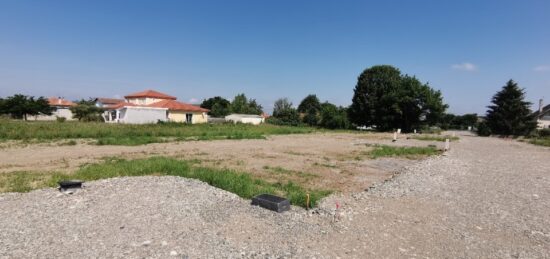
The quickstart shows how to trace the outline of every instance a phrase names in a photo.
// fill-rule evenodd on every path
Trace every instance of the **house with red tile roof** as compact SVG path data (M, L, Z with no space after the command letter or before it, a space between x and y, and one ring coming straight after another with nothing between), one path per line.
M208 118L207 113L209 110L193 105L177 101L176 97L153 90L146 90L139 92L130 94L125 96L125 102L118 103L107 107L104 117L106 122L135 123L154 123L158 121L162 121L181 122L193 124L200 123L206 123Z
M65 99L61 97L51 97L47 99L49 105L55 108L51 115L40 115L28 117L32 120L32 119L40 121L56 120L58 118L64 118L67 120L73 120L73 114L70 109L70 107L76 106L76 103Z

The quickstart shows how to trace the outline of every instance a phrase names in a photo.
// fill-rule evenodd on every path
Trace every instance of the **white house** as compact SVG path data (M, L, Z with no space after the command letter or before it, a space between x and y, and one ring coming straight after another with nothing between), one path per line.
M68 120L74 120L73 115L69 108L77 105L73 102L60 97L51 97L47 99L50 106L55 108L55 111L52 112L52 115L43 115L31 116L28 118L32 120L43 121L48 121L55 120L59 117Z
M545 128L550 128L550 105L547 105L543 107L543 102L542 98L539 102L539 110L537 111L533 114L537 119L538 128L542 129Z
M264 117L260 116L261 115L247 114L230 114L225 117L225 120L229 122L238 123L245 123L249 124L258 125L264 122L265 121Z
M147 90L125 96L125 101L113 105L105 106L104 118L106 122L123 123L134 123L138 124L147 123L154 123L161 121L182 122L191 124L206 123L208 118L207 113L209 110L193 105L176 101L176 97L172 96L152 90Z

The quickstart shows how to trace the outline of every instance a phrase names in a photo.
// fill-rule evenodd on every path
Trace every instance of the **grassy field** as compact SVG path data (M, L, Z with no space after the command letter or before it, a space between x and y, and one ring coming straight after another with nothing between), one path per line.
M315 206L320 199L330 194L329 190L308 190L292 182L283 182L271 183L255 178L249 174L226 169L216 169L200 166L200 161L189 161L163 157L152 157L152 158L132 160L108 159L101 163L85 165L72 174L53 172L17 172L0 174L0 192L27 192L31 190L46 187L56 187L58 181L68 179L78 179L86 181L90 181L114 177L156 175L169 175L197 179L215 187L237 194L241 197L249 199L258 194L265 193L280 195L289 199L292 205L306 207L306 194L310 194L310 205Z
M432 146L422 147L401 147L382 145L375 145L373 149L366 152L369 157L373 159L384 157L403 157L411 159L415 159L424 157L428 156L441 154L442 151L438 150L437 148Z
M264 124L257 126L242 124L207 124L189 125L177 123L150 124L142 125L71 122L31 122L3 120L0 123L0 140L10 140L37 141L41 142L68 139L94 139L98 145L137 145L172 141L195 140L236 139L263 139L266 135L283 134L311 133L317 129L306 127L292 127Z
M446 136L432 135L413 135L411 138L413 139L425 141L436 141L443 142L447 140L445 139L449 139L451 141L458 141L460 137L452 136L444 135Z

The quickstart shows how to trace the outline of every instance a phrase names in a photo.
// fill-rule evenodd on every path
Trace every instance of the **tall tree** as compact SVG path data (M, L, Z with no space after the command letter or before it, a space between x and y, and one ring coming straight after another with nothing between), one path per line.
M223 117L229 114L230 113L230 109L231 103L226 99L222 97L218 96L217 96L205 100L202 102L201 107L210 110L209 115L210 115L214 117Z
M326 102L321 105L321 109L320 116L321 118L319 124L322 127L332 129L344 129L349 128L349 124L348 115L346 109L342 107L337 107L336 105Z
M318 98L315 94L311 94L307 96L300 102L300 103L297 109L298 112L302 113L306 113L312 110L314 110L319 113L321 106L320 102Z
M231 103L230 109L232 113L247 114L255 114L259 115L263 112L262 107L262 106L257 103L255 99L246 99L248 98L244 94L240 94L236 96L235 97Z
M286 98L280 98L274 102L273 116L271 116L277 120L271 120L272 122L275 121L276 124L289 125L295 126L300 124L300 117L296 109L293 107L291 102Z
M532 132L536 127L536 118L533 116L529 107L531 103L524 100L525 98L525 91L519 87L517 83L510 79L502 89L493 96L491 101L493 105L488 106L488 110L486 116L486 122L492 134L505 135L513 135L515 136L526 135Z
M54 108L49 105L47 99L40 97L37 99L20 94L16 94L16 95L8 97L3 101L4 110L3 112L10 115L13 118L18 119L22 119L27 120L27 115L36 115L40 114L51 115L54 110Z
M85 100L83 99L78 102L77 101L77 105L69 108L73 114L73 117L78 119L80 121L92 122L95 121L102 121L101 113L103 112L103 109L99 107L95 106L95 100L90 98L89 100Z
M381 65L379 66L374 66L363 71L359 77L355 88L351 106L348 111L350 121L357 125L376 126L377 129L382 131L400 128L405 131L410 131L415 128L425 124L435 124L441 117L447 107L443 102L442 97L440 92L433 89L427 84L422 84L417 78L406 75L402 75L398 69L387 65Z

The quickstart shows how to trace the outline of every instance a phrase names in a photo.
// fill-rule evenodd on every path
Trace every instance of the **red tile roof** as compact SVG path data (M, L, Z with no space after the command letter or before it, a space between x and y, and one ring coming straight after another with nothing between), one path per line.
M177 98L173 96L172 96L152 90L146 90L144 91L143 91L127 95L125 98L145 98L145 97L161 99L167 99L176 100Z
M66 100L62 98L55 97L51 97L47 99L50 106L76 106L76 103L72 102L73 101Z
M163 101L156 102L147 106L151 107L164 108L167 108L172 111L178 111L199 112L207 112L210 110L193 105L176 101L174 100L161 100Z

